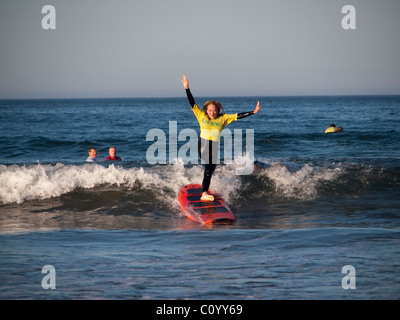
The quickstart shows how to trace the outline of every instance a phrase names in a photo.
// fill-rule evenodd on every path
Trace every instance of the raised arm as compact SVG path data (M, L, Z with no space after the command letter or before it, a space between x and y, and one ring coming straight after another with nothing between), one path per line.
M241 119L257 113L258 113L258 112L260 108L260 104L258 100L255 110L254 108L254 111L246 112L242 113L238 113L237 118L237 119Z
M187 79L186 75L183 75L183 76L182 80L181 80L186 92L187 96L187 97L192 108L194 107L195 103L195 101L190 91L189 86L189 81Z

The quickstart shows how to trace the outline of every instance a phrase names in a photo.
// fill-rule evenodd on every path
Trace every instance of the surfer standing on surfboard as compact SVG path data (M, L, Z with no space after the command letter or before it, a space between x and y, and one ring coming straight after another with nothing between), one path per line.
M219 144L220 134L224 127L233 121L247 117L258 112L260 108L258 100L255 110L254 111L232 114L225 114L222 105L216 100L208 101L204 104L203 109L200 109L196 103L189 89L189 82L186 76L184 74L182 80L183 88L185 88L188 99L192 109L199 123L200 127L199 152L200 157L205 164L204 175L202 185L202 195L201 200L206 201L214 201L214 196L208 193L212 175L216 167Z

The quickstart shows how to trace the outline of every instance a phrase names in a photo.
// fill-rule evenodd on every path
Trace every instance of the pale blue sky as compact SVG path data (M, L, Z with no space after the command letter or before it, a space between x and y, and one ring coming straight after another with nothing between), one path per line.
M195 96L236 96L370 94L400 94L400 0L247 0L243 1L229 0L184 0L45 0L1 0L0 5L0 98L78 98L101 97L172 97L184 95L180 79L186 73ZM356 30L344 30L341 25L342 16L341 9L345 4L352 4L356 9ZM42 30L42 7L49 4L56 8L56 30Z

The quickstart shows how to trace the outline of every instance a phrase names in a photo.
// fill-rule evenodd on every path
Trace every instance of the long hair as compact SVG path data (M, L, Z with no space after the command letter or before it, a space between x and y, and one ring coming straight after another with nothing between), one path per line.
M203 110L207 113L207 110L208 106L212 104L215 105L218 111L218 113L217 117L218 117L224 114L224 109L221 103L215 100L209 100L211 101L207 101L203 106Z

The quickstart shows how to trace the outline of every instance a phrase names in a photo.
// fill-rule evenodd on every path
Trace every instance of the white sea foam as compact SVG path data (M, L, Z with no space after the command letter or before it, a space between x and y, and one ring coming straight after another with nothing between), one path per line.
M124 169L113 165L106 167L99 165L88 164L83 166L67 165L62 164L52 165L42 165L23 166L11 165L13 166L0 166L0 201L3 203L21 203L27 200L40 199L45 199L58 196L72 191L78 188L90 189L103 184L124 185L131 187L138 178L145 187L147 181L151 181L151 174L147 173L141 168Z
M14 165L8 166L0 165L0 202L4 204L9 203L22 203L29 200L44 199L60 196L78 189L89 189L104 185L113 185L132 189L139 188L153 192L158 200L173 208L179 208L177 197L179 191L184 185L192 183L202 184L203 170L203 165L185 166L179 158L172 165L161 165L143 168L126 168L114 165L106 166L95 164L87 164L82 166L61 164L53 165L36 165L22 166ZM268 168L257 171L255 175L267 177L274 185L276 194L285 198L312 199L316 197L318 184L322 181L329 181L337 178L342 172L341 168L317 167L307 164L293 168L289 166L273 165ZM237 164L234 162L227 165L218 165L212 179L210 188L219 194L229 203L234 195L242 188L240 176L236 175Z
M275 192L280 196L286 198L305 200L308 200L316 198L318 194L318 187L321 182L334 180L342 173L342 169L338 168L321 167L317 167L307 164L293 168L293 166L274 163L267 169L262 169L260 174L265 176L272 180L275 187Z
M162 202L178 205L177 198L180 188L189 183L202 183L203 169L201 165L186 168L181 161L177 161L172 165L157 166L145 168L127 168L111 165L107 167L96 164L87 164L82 166L61 164L53 165L42 165L42 164L26 166L11 165L11 166L0 165L0 202L4 204L9 203L23 203L24 201L57 197L80 188L89 189L104 185L115 185L134 189L138 186L142 189L157 190L156 195ZM234 172L234 168L221 166L213 177L212 188L228 200L230 194L238 185Z

